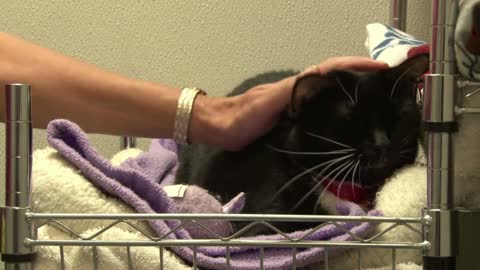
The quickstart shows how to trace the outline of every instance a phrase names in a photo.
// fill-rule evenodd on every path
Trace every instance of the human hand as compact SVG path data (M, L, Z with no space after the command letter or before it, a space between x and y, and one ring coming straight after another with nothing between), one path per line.
M364 57L348 56L330 58L316 65L310 67L296 76L289 77L274 83L262 84L254 87L240 96L218 98L202 96L197 97L192 114L192 118L189 135L190 140L194 143L200 143L219 146L225 149L234 151L241 149L256 139L264 135L273 128L281 114L290 101L293 87L297 77L315 73L324 74L336 69L346 69L358 71L388 69L387 64Z
M333 70L353 70L358 71L379 70L388 68L387 64L383 62L374 60L368 57L354 56L344 56L342 57L335 57L329 58L319 64L311 66L303 71L300 75L301 76L307 75L312 73L325 74Z

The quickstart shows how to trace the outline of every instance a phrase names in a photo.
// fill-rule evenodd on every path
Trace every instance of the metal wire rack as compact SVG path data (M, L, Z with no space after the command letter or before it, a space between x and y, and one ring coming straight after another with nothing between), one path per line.
M192 248L194 254L192 263L193 269L197 268L197 252L199 248L207 246L225 246L225 269L229 269L231 260L230 248L240 246L259 247L258 269L264 269L264 250L273 246L292 249L292 269L297 269L296 258L297 250L308 247L325 247L324 269L329 269L329 251L334 248L355 248L357 252L357 268L362 269L361 249L366 248L383 248L391 250L392 269L395 269L397 251L403 249L412 249L424 253L424 269L455 269L455 261L458 253L456 228L458 212L453 206L451 186L453 182L453 135L456 115L466 113L480 113L480 108L464 108L454 104L455 96L458 88L478 83L459 80L456 71L451 37L455 27L458 0L432 0L432 18L430 68L431 75L426 76L424 102L424 121L427 125L426 134L429 140L427 161L428 191L428 204L420 218L380 217L261 215L181 214L124 214L120 215L100 214L45 214L32 212L30 208L31 146L31 135L30 86L23 84L12 84L6 86L7 106L7 175L6 206L1 208L2 224L2 259L5 263L5 269L31 269L35 256L35 247L44 246L57 246L61 259L60 268L65 270L65 259L64 248L68 246L88 246L92 248L92 257L94 269L98 269L97 248L105 246L112 246L125 248L127 252L129 270L133 268L130 256L132 247L158 247L159 269L164 269L163 262L164 249L182 246ZM239 220L251 222L245 228L227 237L221 237L201 222L207 219L230 220ZM321 224L299 237L292 238L271 224L275 221L304 222L315 222ZM153 219L180 221L179 225L163 235L153 235L137 226L133 221L148 221ZM326 226L333 226L342 230L351 237L351 241L316 241L308 240L309 235ZM341 224L348 222L367 222L390 224L382 231L367 238L357 235ZM108 225L87 235L70 228L65 224L65 220L85 220L88 219L111 221ZM97 238L118 226L126 226L142 235L144 239L98 241ZM213 236L208 239L180 240L169 238L178 230L193 223ZM404 30L406 25L406 0L391 0L390 22L394 27ZM265 226L284 238L278 240L251 240L238 238L254 226ZM385 234L393 232L398 227L406 228L418 236L421 241L413 242L409 240L394 242L384 242L377 240ZM46 225L55 227L73 236L75 240L47 240L38 238L38 231ZM126 137L121 140L124 147L134 146L135 138Z
M34 236L37 230L46 225L52 225L74 236L77 240L42 240L35 237L25 239L25 244L33 246L57 246L61 255L61 269L64 269L64 246L88 246L92 247L107 246L115 246L124 247L127 251L128 261L130 261L130 247L159 247L160 262L159 267L163 270L162 259L163 248L167 247L182 246L192 247L194 252L192 264L195 268L197 264L196 248L206 246L226 246L226 254L225 269L230 269L230 251L228 247L243 246L260 248L260 252L258 269L263 269L264 249L273 247L282 248L288 248L292 250L292 269L297 269L296 262L296 250L300 248L315 247L327 247L324 260L326 269L328 269L328 248L357 248L359 255L357 261L359 270L362 264L360 253L360 248L391 248L393 266L396 262L396 249L407 249L426 250L430 245L427 241L415 242L404 241L392 242L375 241L381 236L401 226L406 227L421 238L422 233L415 225L428 225L430 220L426 217L412 218L366 217L340 216L279 215L213 214L97 214L41 214L28 212L26 216L31 221L41 221L40 225L34 227ZM213 220L220 220L237 221L241 220L251 222L241 230L227 237L222 237L203 224L201 220ZM133 220L179 220L183 222L163 235L153 235L132 223ZM71 229L61 221L65 219L69 220L82 219L95 219L110 220L111 223L87 235L82 234ZM124 224L144 236L146 240L94 240L100 235L117 226ZM387 223L390 225L384 230L367 238L359 236L352 232L341 223L346 222L362 222ZM307 240L308 236L326 226L333 226L340 229L352 237L352 241L319 241ZM283 232L270 223L274 221L303 222L315 222L319 225L307 231L302 235L294 238ZM168 236L175 233L179 229L191 224L195 224L210 234L212 238L207 239L175 240L169 239ZM239 239L244 233L256 226L265 226L284 238L279 240L257 240ZM93 266L97 265L96 256L92 256Z

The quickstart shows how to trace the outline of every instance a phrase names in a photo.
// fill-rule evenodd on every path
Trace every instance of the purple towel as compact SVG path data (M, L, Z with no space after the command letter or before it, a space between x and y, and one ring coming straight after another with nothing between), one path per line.
M119 167L114 166L94 149L84 132L75 124L66 120L53 120L47 128L47 137L49 144L53 147L66 159L79 168L86 177L96 186L109 195L117 197L140 213L172 213L174 207L173 202L162 189L163 185L173 183L177 162L177 145L170 140L153 140L149 150L136 158L127 160ZM260 249L255 247L230 247L231 256L230 261L232 269L249 270L259 269L259 263ZM225 269L226 260L225 255L225 247L199 247L197 251L197 266L212 269ZM292 269L292 250L288 248L264 248L264 269ZM338 241L353 240L350 235L333 225L328 225L305 238L311 240L327 240ZM301 267L324 260L324 248L297 248L296 266ZM158 235L164 235L177 225L180 221L173 221L153 220L148 223ZM373 227L371 223L341 223L353 233L362 237L367 236ZM356 204L340 201L339 206L339 212L345 215L367 215L364 211ZM188 261L192 261L194 251L188 247L171 247L172 251ZM173 234L168 235L167 239L192 239L185 229L179 229ZM284 236L278 235L253 237L253 239L284 240ZM293 238L297 238L306 232L295 232L288 235ZM345 249L330 249L329 255L337 254ZM378 211L371 211L368 215L380 215Z

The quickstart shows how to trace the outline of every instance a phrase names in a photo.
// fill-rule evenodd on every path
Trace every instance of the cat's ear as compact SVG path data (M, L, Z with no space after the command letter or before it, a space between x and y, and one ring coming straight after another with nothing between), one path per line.
M326 89L336 87L336 82L331 77L323 75L317 74L310 74L305 76L304 76L297 79L293 88L290 105L289 114L292 119L296 119L301 113L302 106L310 99L314 96L318 94Z
M427 54L421 54L408 59L398 66L391 69L395 72L395 76L399 78L401 77L403 78L414 79L414 80L422 76L426 72L428 71L429 65L429 58Z

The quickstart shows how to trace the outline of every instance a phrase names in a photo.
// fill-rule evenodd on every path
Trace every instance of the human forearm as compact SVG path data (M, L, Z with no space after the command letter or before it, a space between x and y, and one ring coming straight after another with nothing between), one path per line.
M32 84L32 99L33 123L35 127L44 128L50 120L57 118L67 118L77 123L88 132L149 137L171 137L176 104L180 93L179 89L157 84L127 78L92 66L16 38L6 34L0 34L0 80L2 85L12 82L20 82ZM1 116L4 120L4 91L0 91Z

